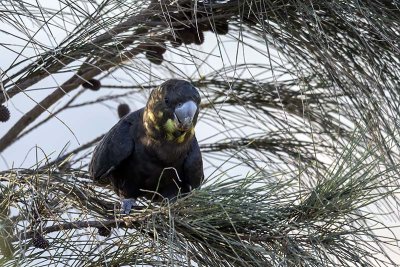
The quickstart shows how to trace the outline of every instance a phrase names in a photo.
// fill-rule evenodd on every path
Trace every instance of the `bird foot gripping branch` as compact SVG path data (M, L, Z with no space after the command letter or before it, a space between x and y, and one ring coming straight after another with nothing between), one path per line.
M180 193L185 194L200 186L204 176L202 159L200 149L195 136L194 128L197 122L199 112L200 96L196 88L185 80L171 79L165 82L151 92L149 99L145 107L123 117L104 137L95 148L89 168L90 174L94 181L106 180L113 185L115 192L122 198L121 213L128 214L135 204L138 197L144 197L153 201L159 201L166 197L177 197Z
M122 199L121 202L121 214L128 215L132 209L132 207L136 206L137 201L135 200L137 199L129 198L127 199Z

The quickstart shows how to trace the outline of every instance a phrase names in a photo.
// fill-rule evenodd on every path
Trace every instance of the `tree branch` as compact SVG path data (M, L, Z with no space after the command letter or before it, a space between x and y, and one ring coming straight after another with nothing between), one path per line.
M132 216L134 215L125 216L121 218L117 218L103 221L97 220L88 221L84 220L72 222L57 224L42 228L40 234L46 234L59 231L75 229L80 229L92 227L99 228L105 227L110 228L114 227L125 228L134 228L136 222L137 223L143 221L149 217L154 215L156 213L160 213L164 211L161 208L160 210L144 215ZM12 240L12 242L21 241L21 237L24 240L29 239L35 236L39 232L36 230L32 230L24 233L19 236L15 236ZM139 211L142 208L138 207Z
M136 47L120 55L115 56L112 60L105 62L101 59L102 64L93 64L99 67L86 67L87 70L80 75L74 75L60 87L44 99L29 111L22 116L13 126L0 140L0 152L1 152L15 141L17 136L29 125L51 106L64 96L65 94L70 92L80 86L83 80L89 80L104 71L116 66L126 60L134 57L145 49L147 44L141 44Z
M42 169L45 169L50 166L53 165L57 164L63 161L69 157L78 153L81 151L86 149L92 146L102 139L104 136L104 134L103 134L99 136L85 144L80 146L77 148L69 152L64 155L59 157L53 161L50 162L42 167Z
M16 141L16 137L29 125L46 110L52 105L60 99L67 93L71 92L72 90L76 88L82 83L82 79L76 75L73 75L70 79L52 93L45 98L29 111L22 116L0 140L0 152ZM93 69L80 77L86 79L90 79L101 72L98 68L93 68Z

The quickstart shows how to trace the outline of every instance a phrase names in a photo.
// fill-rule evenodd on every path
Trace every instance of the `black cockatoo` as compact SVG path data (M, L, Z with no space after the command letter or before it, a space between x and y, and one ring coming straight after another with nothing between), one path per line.
M170 79L153 90L145 107L129 114L122 118L104 137L95 148L89 167L90 174L93 180L102 183L112 183L115 191L122 199L121 212L127 214L135 204L136 198L143 197L156 201L166 198L173 199L180 194L188 193L193 189L199 187L204 177L201 153L195 135L194 128L196 124L199 112L200 96L196 88L186 80Z

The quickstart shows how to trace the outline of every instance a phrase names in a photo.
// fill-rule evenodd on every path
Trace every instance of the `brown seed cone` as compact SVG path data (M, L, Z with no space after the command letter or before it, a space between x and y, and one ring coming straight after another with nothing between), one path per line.
M251 15L247 16L243 16L242 19L243 23L244 23L250 26L254 26L257 25L257 19L254 15Z
M86 82L82 83L82 85L83 87L91 90L96 91L100 89L101 85L100 81L96 79L91 79Z
M219 21L215 22L214 28L210 29L214 32L220 35L226 35L229 31L229 26L228 21Z
M176 48L181 46L182 45L182 41L178 36L174 36L177 38L173 39L175 38L171 35L169 39L170 43L171 43L172 47Z
M136 29L135 32L136 35L142 35L147 33L148 32L148 28L144 27L140 27Z
M198 30L194 28L193 30L194 30L195 35L195 39L194 43L197 45L200 45L204 43L204 32L200 30Z
M118 112L119 118L121 118L128 114L130 111L130 106L124 103L119 105L118 106L117 110Z
M167 49L165 43L159 43L156 45L151 47L150 50L151 50L157 53L162 55L163 54L165 53Z
M186 29L178 30L176 31L176 35L181 39L184 44L191 44L195 42L196 36L192 29L190 28L184 28Z
M111 235L111 228L105 227L98 227L98 233L100 236L107 237Z
M146 58L152 63L158 65L160 65L163 61L164 60L163 55L153 51L146 51Z
M180 14L183 14L184 17L187 18L191 19L193 15L194 11L193 9L194 9L193 3L190 2L192 1L188 1L186 2L182 2L182 4L180 4L181 10L180 9Z
M2 105L0 105L0 120L1 122L5 122L9 120L10 116L10 112L8 108L6 106Z
M36 234L32 239L32 243L34 247L42 249L47 249L49 246L49 242L40 234Z
M209 22L202 22L204 23L199 23L197 26L199 30L204 31L210 31L212 27L211 26Z

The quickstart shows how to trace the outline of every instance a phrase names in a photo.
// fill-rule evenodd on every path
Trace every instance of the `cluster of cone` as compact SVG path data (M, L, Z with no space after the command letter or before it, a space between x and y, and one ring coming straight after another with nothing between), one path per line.
M226 35L229 31L229 22L228 18L223 18L215 19L211 16L206 16L199 13L195 14L191 11L183 11L176 14L169 14L171 23L178 22L187 22L185 26L174 27L166 37L156 41L152 44L147 45L144 52L147 59L154 64L159 65L165 60L163 55L167 50L166 42L168 41L172 47L177 48L184 44L187 45L194 44L199 45L203 44L205 39L204 32L209 31L219 35ZM253 14L248 14L246 15L242 14L239 19L245 24L249 26L254 26L259 23L259 19ZM97 91L101 86L100 81L93 78L82 84L83 87L92 90ZM136 29L135 36L146 35L149 30L147 27L143 26ZM188 8L185 10L189 10L192 8Z
M83 87L90 90L97 91L100 89L101 85L100 81L96 79L89 79L89 80L83 83L82 84ZM118 105L117 110L119 118L121 118L128 114L130 112L130 108L128 104L123 103ZM2 111L1 107L3 107L4 106L0 106L0 117ZM69 168L70 166L66 167ZM8 111L8 109L5 110Z
M196 15L188 11L186 12L179 12L179 13L170 15L170 19L172 23L182 21L192 21L186 23L187 25L172 28L171 33L165 37L166 40L161 40L153 45L146 47L146 51L145 54L147 59L154 64L160 65L164 59L163 54L167 51L165 41L169 41L172 47L176 48L184 44L186 45L193 44L200 45L204 43L204 32L211 31L220 35L226 35L229 31L229 24L227 19L221 19L215 20L211 17L205 17L198 13ZM136 34L143 34L147 33L146 28L139 28L136 32Z

